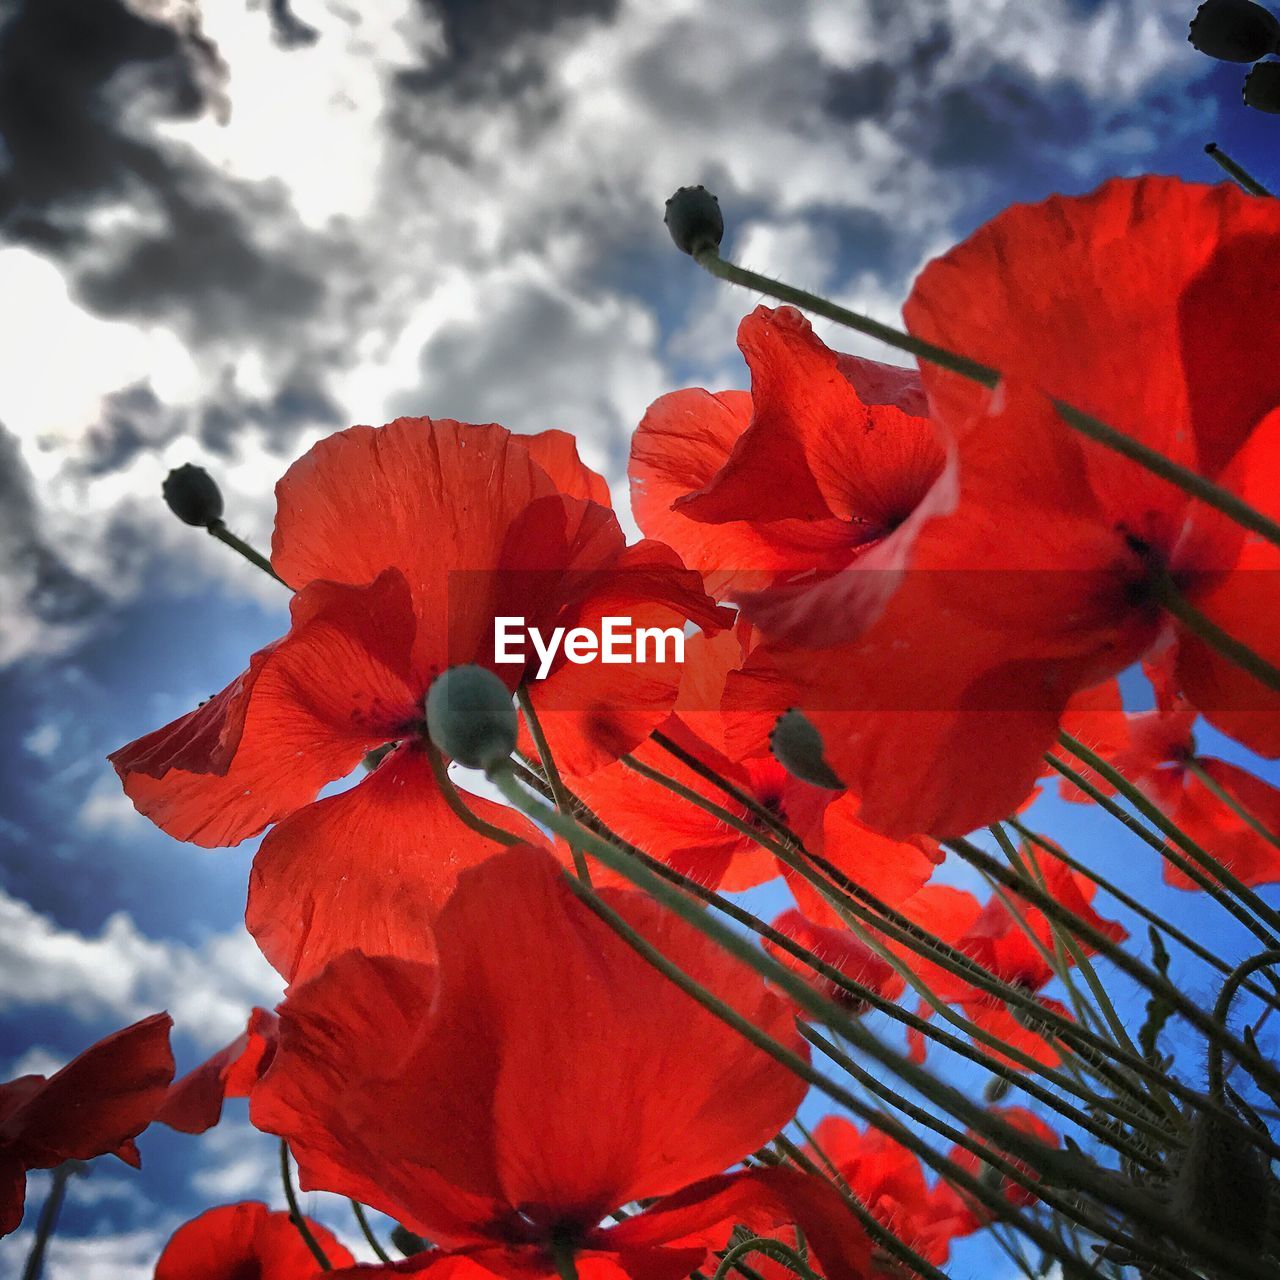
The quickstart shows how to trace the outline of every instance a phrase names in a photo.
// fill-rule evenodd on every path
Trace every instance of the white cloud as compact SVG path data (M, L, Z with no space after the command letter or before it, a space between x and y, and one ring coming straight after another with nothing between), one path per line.
M44 1280L150 1280L159 1254L172 1231L179 1224L175 1221L171 1227L141 1229L113 1235L97 1235L79 1238L62 1234L55 1235L49 1246L44 1267ZM31 1245L31 1232L25 1228L0 1242L0 1264L5 1264L8 1274L17 1275Z
M249 1008L255 1004L272 1006L283 990L278 976L266 965L246 931L214 936L198 947L144 937L126 912L113 913L95 938L59 927L25 903L0 892L0 1010L55 1004L84 1019L110 1017L122 1026L166 1008L173 1015L176 1028L212 1050L242 1032Z
M675 384L670 361L701 361L703 381L721 381L734 366L733 329L754 301L745 292L711 285L677 260L658 223L663 199L685 181L711 181L741 219L730 240L755 266L870 303L893 318L910 280L902 266L947 243L963 204L993 178L982 166L941 171L923 145L942 123L930 114L947 91L972 92L995 67L1009 68L1045 91L1073 85L1099 120L1110 119L1161 76L1191 75L1182 0L1125 0L1084 16L1065 0L930 0L916 5L743 1L717 7L672 0L622 3L614 20L568 22L490 55L512 86L502 95L457 88L441 22L411 0L373 7L317 0L303 14L317 38L289 48L270 39L263 7L204 0L203 28L227 63L230 114L147 123L144 95L117 93L131 137L158 145L191 190L238 228L249 261L183 299L182 256L170 275L113 284L114 319L97 316L46 252L20 246L0 252L0 343L15 370L0 388L0 421L16 436L41 543L110 602L150 589L195 590L216 578L267 601L276 588L197 532L176 525L158 499L164 471L188 459L210 465L226 489L230 525L261 546L269 536L272 485L289 460L337 422L380 421L394 410L502 420L524 431L559 425L579 432L588 458L620 478L626 436L653 397ZM31 605L39 575L11 556L0 599L0 663L71 644L94 614L47 617ZM68 261L72 273L113 271L131 238L165 231L170 214L155 192L132 190L91 210L88 245ZM879 221L893 237L899 263L835 266L840 237L821 222L821 211ZM893 95L858 118L832 119L826 99L831 75L858 75L888 65ZM1096 142L1127 165L1152 141L1140 123L1105 136L1086 122L1062 163L1082 167ZM655 254L686 295L658 306L648 287ZM300 280L315 292L291 306L281 296ZM109 397L131 387L135 400L108 412ZM294 387L287 423L276 394ZM405 89L407 67L425 83Z
M23 746L26 751L43 760L49 760L54 756L62 740L62 734L59 726L51 722L46 722L38 726L24 737Z

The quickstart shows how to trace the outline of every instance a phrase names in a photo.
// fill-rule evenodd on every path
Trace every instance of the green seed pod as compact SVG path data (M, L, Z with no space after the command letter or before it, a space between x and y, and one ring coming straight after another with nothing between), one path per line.
M664 221L674 242L682 252L693 255L706 248L718 248L723 236L724 224L717 198L702 186L681 187L666 203Z
M1280 19L1267 9L1251 0L1205 0L1190 23L1188 39L1197 50L1217 59L1238 62L1254 62L1276 51L1280 44Z
M1248 1248L1260 1247L1267 1239L1272 1182L1269 1165L1264 1153L1229 1123L1207 1112L1197 1112L1192 1122L1190 1140L1175 1184L1172 1208L1207 1231Z
M1280 114L1280 62L1259 62L1246 77L1243 88L1243 99L1246 105L1269 114Z
M818 730L798 708L791 708L781 715L771 732L769 740L772 754L790 775L819 787L831 790L843 790L844 785L824 759L822 738Z
M510 691L494 673L475 664L452 667L434 680L429 690L426 701L427 728L432 741L442 753L467 767L486 770L506 760L515 749L517 741L517 718Z
M162 491L166 504L179 519L190 525L207 528L222 519L224 508L223 499L217 484L205 469L193 464L186 464L169 472L162 485Z

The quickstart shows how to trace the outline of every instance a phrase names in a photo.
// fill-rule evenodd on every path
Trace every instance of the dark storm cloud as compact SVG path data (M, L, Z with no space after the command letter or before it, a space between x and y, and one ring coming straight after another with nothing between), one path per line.
M0 423L0 557L5 565L6 608L25 612L40 623L55 626L75 624L98 610L103 597L96 587L72 571L58 553L41 535L33 481L14 436Z
M447 87L464 100L484 96L510 98L543 82L544 68L536 48L530 47L531 38L550 35L569 22L586 20L609 21L616 17L621 0L417 0L425 15L440 22L445 46L445 58L432 58L430 65L401 72L397 81L402 90L412 93L427 93Z
M197 8L180 9L171 23L149 20L117 0L17 0L0 31L0 236L58 254L79 302L110 317L171 318L196 341L220 333L266 330L317 305L323 292L318 264L328 246L295 226L287 239L290 255L264 252L254 241L254 226L296 224L285 192L274 185L236 182L218 173L188 148L154 142L137 123L190 118L225 110L223 65L218 50L200 33ZM87 216L107 202L131 206L140 216L104 238L89 231ZM302 29L285 4L270 10L277 38L288 28L296 43Z

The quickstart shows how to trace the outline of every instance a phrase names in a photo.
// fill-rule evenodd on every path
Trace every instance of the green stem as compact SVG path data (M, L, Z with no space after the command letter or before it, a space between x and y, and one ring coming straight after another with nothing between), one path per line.
M1231 965L1100 874L1023 824L1017 818L1010 818L1005 821L1024 839L1056 857L1072 870L1088 879L1116 901L1224 975L1231 971ZM1256 986L1249 986L1249 991L1263 999L1273 998L1275 993L1266 991Z
M585 850L789 995L801 1009L807 1010L919 1093L1055 1185L1090 1191L1119 1211L1150 1223L1176 1242L1255 1280L1274 1280L1269 1271L1245 1250L1202 1230L1155 1202L1148 1194L1099 1169L1082 1156L1054 1149L971 1101L967 1095L885 1045L837 1005L814 992L804 980L694 903L687 896L632 860L623 852L561 813L551 810L524 790L507 760L491 768L490 778L506 798L529 816ZM868 1114L867 1106L681 971L586 886L567 880L574 893L645 959L698 1002L749 1041L856 1115ZM1017 1215L1021 1229L1055 1257L1077 1267L1081 1259L1062 1250L1057 1240L1026 1215ZM948 1163L905 1126L891 1135L935 1168ZM1012 1206L966 1174L963 1188L986 1203L994 1198L997 1216L1010 1218ZM946 1175L961 1184L958 1171Z
M1059 732L1059 741L1079 759L1083 761L1121 794L1144 818L1175 843L1205 870L1220 882L1272 931L1280 931L1280 915L1209 852L1187 836L1154 805L1124 775L1069 733ZM1268 944L1280 945L1275 938L1270 938Z
M780 1241L766 1237L753 1237L737 1244L726 1251L713 1274L712 1280L723 1280L731 1270L741 1270L743 1260L754 1253L761 1253L804 1280L818 1280L794 1250L790 1249Z
M331 1271L332 1267L324 1251L316 1239L300 1209L293 1184L290 1166L290 1155L287 1139L280 1138L280 1174L291 1221L299 1233L321 1270L326 1272Z
M964 861L1014 889L1051 921L1055 920L1069 927L1092 948L1146 990L1167 999L1186 1020L1208 1037L1221 1034L1221 1028L1212 1015L1201 1009L1166 978L1143 964L1091 924L1058 903L1053 897L1031 884L1018 885L1016 876L995 859L965 839L954 839L945 842L947 848L957 853ZM1242 1065L1261 1079L1265 1078L1273 1088L1280 1089L1280 1071L1262 1058L1242 1040L1233 1036L1222 1036L1222 1043L1240 1060ZM1116 1054L1117 1061L1129 1062L1128 1054Z
M1101 809L1154 850L1191 880L1267 947L1276 942L1275 937L1217 883L1172 845L1153 834L1078 771L1051 753L1045 753L1044 759L1049 766L1083 792Z
M425 734L422 743L435 781L448 806L459 820L482 836L508 847L523 843L520 837L494 825L479 817L466 805L448 773L447 766L439 750Z
M1280 692L1280 670L1268 662L1247 645L1233 637L1193 605L1178 588L1169 574L1163 574L1156 578L1152 586L1154 600L1189 632L1201 640L1209 647L1271 690Z
M1269 829L1237 799L1209 774L1194 756L1189 756L1183 762L1186 769L1190 772L1220 801L1257 834L1273 846L1280 847L1280 836Z
M1225 1030L1230 1014L1231 1005L1243 982L1253 973L1270 966L1280 964L1280 950L1270 950L1251 957L1236 967L1223 983L1214 1006L1213 1017ZM1225 1103L1225 1078L1223 1066L1224 1046L1218 1038L1211 1036L1209 1040L1208 1069L1208 1089L1211 1097L1221 1105Z
M556 808L564 815L571 816L573 811L572 803L556 765L526 685L522 683L517 692L517 699L524 715L536 748L541 766L552 792ZM591 884L590 872L585 858L580 850L571 845L575 872L582 883Z
M994 368L842 307L826 299L723 260L715 248L707 246L694 255L699 265L716 277L824 316L843 326L872 337L992 390L1002 377ZM1244 502L1234 494L1070 404L1054 398L1052 407L1069 427L1135 463L1223 513L1239 525L1280 546L1280 525Z
M775 1141L779 1148L797 1165L812 1176L822 1178L835 1188L869 1237L885 1251L904 1263L919 1276L932 1280L949 1280L946 1275L916 1251L876 1217L857 1195L797 1117L792 1122L819 1155L826 1167L824 1171L799 1147L781 1133Z
M983 991L1034 1016L1038 1024L1047 1027L1114 1087L1126 1091L1131 1087L1124 1073L1110 1069L1107 1061L1116 1057L1115 1045L1043 1006L1034 996L1015 984L1007 983L966 954L923 929L845 876L831 863L806 848L796 835L768 814L767 824L786 833L783 842L771 841L734 814L670 777L631 757L623 757L627 766L723 821L774 854L785 865L810 882L862 941L868 940L854 920L859 916L887 937L897 941ZM672 744L666 748L700 776L749 809L767 814L756 802L692 756ZM1143 1059L1128 1059L1125 1065L1145 1078L1161 1080L1164 1076ZM922 985L908 978L942 1016L953 1019L953 1015ZM1001 1051L1012 1057L1011 1048L1002 1046Z
M1006 1045L960 1018L939 1000L930 1007L979 1042L1011 1058L1024 1069L1018 1070L849 977L782 932L732 902L621 839L588 811L578 819L604 838L619 846L653 872L797 959L841 991L1019 1089L1138 1164L1157 1169L1158 1163L1145 1151L1086 1112L1038 1083L1037 1074L1092 1106L1099 1105L1098 1095L1012 1046ZM896 954L890 951L870 933L848 920L854 935L889 964L927 1001L933 993ZM1113 1115L1147 1131L1164 1146L1177 1145L1177 1136L1148 1122L1112 1099L1107 1104ZM522 779L531 785L541 781L530 775Z
M390 1265L394 1261L379 1242L368 1221L363 1205L355 1199L350 1199L351 1206L361 1231L371 1248L380 1261Z
M47 1247L55 1232L70 1177L85 1166L76 1161L67 1161L54 1168L48 1193L36 1225L32 1246L24 1265L21 1280L40 1280Z
M208 533L235 551L251 563L281 584L288 587L287 583L276 573L268 559L246 542L228 530L220 519L207 526Z
M1235 181L1245 190L1251 194L1263 196L1273 196L1272 192L1232 158L1220 149L1216 143L1211 142L1205 145L1205 152Z

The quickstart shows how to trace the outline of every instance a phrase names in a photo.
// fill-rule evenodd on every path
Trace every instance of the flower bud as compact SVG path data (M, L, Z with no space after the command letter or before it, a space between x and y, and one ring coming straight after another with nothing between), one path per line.
M1188 39L1196 49L1214 58L1237 62L1254 62L1280 49L1280 19L1267 9L1251 0L1205 0L1191 21Z
M429 689L426 701L427 728L432 741L442 753L467 767L486 770L508 758L515 749L517 741L517 719L510 691L494 673L475 664L452 667L435 679Z
M724 223L717 198L702 186L681 187L666 203L664 221L674 242L681 251L695 256L703 249L717 249L723 237Z
M223 499L217 484L205 469L193 464L186 464L169 472L162 485L162 491L166 504L179 519L190 525L207 528L221 519L224 509Z
M1207 1231L1247 1248L1259 1247L1267 1240L1272 1178L1265 1154L1233 1125L1209 1112L1197 1112L1192 1122L1190 1141L1183 1157L1173 1195L1173 1210Z
M843 790L844 785L825 761L820 732L797 707L782 713L771 732L769 740L772 754L792 776L824 789Z
M1245 104L1258 110L1272 114L1280 114L1280 62L1259 62L1250 72L1244 81L1243 98Z
M396 1224L391 1230L390 1237L395 1246L404 1256L408 1257L425 1252L430 1247L425 1239L407 1229L400 1224Z

